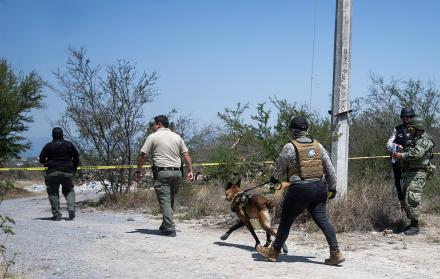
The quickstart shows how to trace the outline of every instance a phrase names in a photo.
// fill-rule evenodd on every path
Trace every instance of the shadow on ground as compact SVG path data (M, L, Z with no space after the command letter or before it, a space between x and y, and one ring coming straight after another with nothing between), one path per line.
M316 258L313 256L303 256L291 255L287 255L281 254L278 259L278 262L298 262L307 263L324 265L324 262L317 261L313 260L309 260ZM259 254L258 253L254 253L253 255L252 253L252 258L256 261L267 261L266 259Z
M161 232L157 229L136 229L134 230L126 233L137 233L144 234L157 235L161 235Z
M255 251L255 248L253 246L243 245L239 244L231 243L217 241L212 244L214 244L220 246L232 247L241 249L251 251Z
M42 217L38 218L34 218L33 220L40 220L47 221L51 221L55 222L56 221L52 220L52 217ZM62 217L61 220L71 221L73 220L71 220L67 217Z

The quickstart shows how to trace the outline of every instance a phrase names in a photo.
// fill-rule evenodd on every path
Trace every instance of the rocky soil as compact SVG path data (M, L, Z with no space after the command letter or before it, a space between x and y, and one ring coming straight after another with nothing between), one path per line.
M8 253L18 252L16 264L11 270L17 275L27 278L251 278L431 278L440 278L440 241L439 216L424 216L425 224L420 235L411 237L398 234L386 234L379 232L339 234L338 239L347 261L340 266L335 267L323 265L323 261L328 255L328 249L324 237L319 233L308 234L297 230L292 231L288 241L290 250L288 255L282 255L277 263L264 261L254 249L253 239L247 231L241 230L233 233L228 240L222 242L219 238L227 229L218 225L220 217L196 221L177 221L177 237L172 238L161 236L158 229L160 222L159 217L133 212L118 213L112 212L101 212L83 205L85 200L96 197L93 191L77 194L78 205L77 218L73 221L63 220L58 222L50 221L51 214L48 200L44 195L4 201L0 207L2 214L10 215L16 222L15 228L16 234L7 240ZM259 232L259 237L264 240L264 234ZM66 216L65 204L62 204Z

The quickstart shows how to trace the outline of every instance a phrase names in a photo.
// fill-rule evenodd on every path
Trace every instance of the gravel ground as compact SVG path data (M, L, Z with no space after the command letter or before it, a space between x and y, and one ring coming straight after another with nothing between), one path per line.
M254 277L277 278L440 278L439 254L440 256L439 217L433 217L419 236L413 237L392 234L368 233L339 234L338 238L347 260L342 266L334 267L321 264L328 255L328 250L323 236L319 233L306 234L296 231L292 232L288 242L290 250L288 255L282 255L277 263L265 262L254 250L252 237L244 230L236 231L224 242L218 239L226 229L206 225L211 221L178 221L177 238L161 237L157 230L160 222L157 217L136 213L97 212L93 209L85 207L77 211L77 218L73 221L64 220L57 222L48 220L51 216L49 203L46 196L33 197L4 201L1 205L2 214L10 215L16 222L15 228L16 234L7 241L8 252L18 252L17 262L11 271L26 278L250 278ZM77 195L78 203L96 196L92 193ZM264 234L259 231L259 237L263 240ZM61 205L66 215L65 204Z

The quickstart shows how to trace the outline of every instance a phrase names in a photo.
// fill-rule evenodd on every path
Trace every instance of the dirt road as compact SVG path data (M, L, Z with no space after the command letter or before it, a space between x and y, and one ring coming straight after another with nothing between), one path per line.
M9 239L7 243L8 251L18 252L17 263L13 268L14 273L21 273L28 278L259 278L440 278L440 249L439 218L431 218L433 224L427 224L419 236L411 237L400 235L385 235L381 233L343 234L337 235L347 261L337 268L321 264L328 255L328 251L324 238L318 233L306 234L298 232L292 232L288 242L290 250L288 255L283 255L277 263L266 262L255 252L253 240L249 233L243 230L233 233L228 240L223 242L219 238L225 229L208 226L199 221L184 222L178 221L177 237L171 238L160 236L157 229L161 221L156 217L135 213L126 213L98 212L89 208L78 210L77 217L74 221L63 220L59 222L47 220L50 216L49 203L45 196L34 197L4 201L0 208L2 212L16 220L16 235ZM80 196L78 200L84 200L88 196ZM259 233L260 238L264 238L263 233Z

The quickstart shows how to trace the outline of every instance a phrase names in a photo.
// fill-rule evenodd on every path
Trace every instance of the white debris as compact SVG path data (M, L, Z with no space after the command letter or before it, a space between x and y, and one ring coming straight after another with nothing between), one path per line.
M93 181L89 182L86 182L82 184L78 185L75 185L74 190L75 188L75 192L81 193L86 192L97 192L101 191L105 188L104 187L102 183L97 181ZM32 184L31 186L25 187L25 191L26 190L30 192L45 192L46 190L46 185L42 184Z

